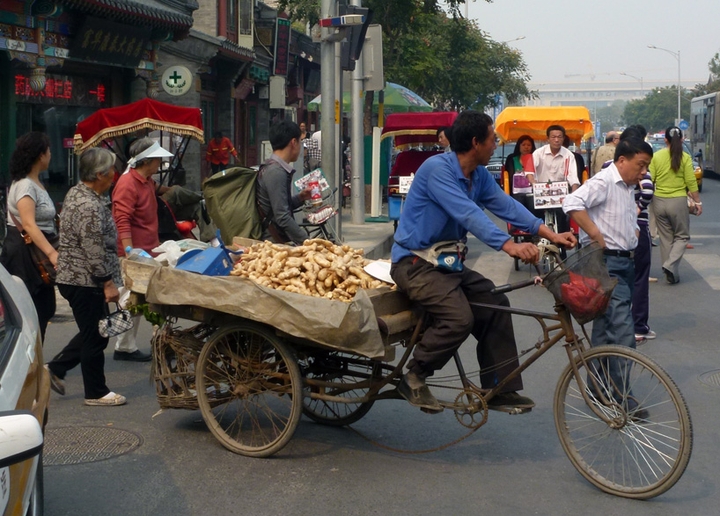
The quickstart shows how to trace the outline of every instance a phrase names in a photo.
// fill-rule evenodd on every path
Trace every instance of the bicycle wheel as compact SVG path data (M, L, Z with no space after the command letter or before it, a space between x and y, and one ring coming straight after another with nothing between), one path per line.
M197 373L198 403L207 426L216 438L229 450L242 455L257 457L267 457L282 449L292 437L300 418L302 405L302 380L296 360L286 345L270 331L262 326L249 323L222 328L209 338L198 358Z
M613 345L594 348L584 353L585 364L577 360L579 376L575 376L570 365L564 370L556 388L554 413L556 427L563 449L577 470L588 480L603 491L619 496L638 499L648 499L662 494L675 484L686 469L692 450L692 425L686 404L676 385L666 372L651 360L633 349ZM609 419L610 424L597 416L586 403L582 396L583 389L596 409Z
M349 385L379 376L380 372L380 365L376 362L339 352L329 352L309 357L306 362L301 364L301 370L304 378L319 380L332 383L337 386L325 388L324 394L346 398L358 398L366 395L370 388L349 389ZM374 401L370 401L362 403L320 400L308 397L311 392L318 392L320 388L305 386L306 395L303 400L303 414L318 423L333 426L343 426L352 424L362 418L373 407Z

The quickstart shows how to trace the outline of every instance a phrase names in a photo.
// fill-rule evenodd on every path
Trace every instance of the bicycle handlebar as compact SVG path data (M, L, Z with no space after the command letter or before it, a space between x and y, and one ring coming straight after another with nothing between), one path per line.
M535 278L526 280L519 282L510 284L506 284L502 285L496 287L490 291L493 294L500 294L512 291L520 288L524 288L531 285L535 284L536 282Z

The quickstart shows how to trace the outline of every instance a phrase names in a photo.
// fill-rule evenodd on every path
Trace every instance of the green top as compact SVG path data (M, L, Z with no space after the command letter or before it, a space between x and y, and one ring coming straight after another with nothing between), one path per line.
M658 197L669 198L686 196L687 192L697 192L698 188L690 155L684 152L682 158L680 168L678 172L671 170L671 157L669 149L665 148L654 153L649 167L653 183L655 184L655 190L654 195Z

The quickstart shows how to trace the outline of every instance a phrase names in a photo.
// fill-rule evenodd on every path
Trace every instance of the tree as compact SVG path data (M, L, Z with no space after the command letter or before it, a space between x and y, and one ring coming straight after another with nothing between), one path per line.
M693 91L694 96L699 96L718 91L720 91L720 53L716 53L708 64L710 74L708 80L707 84L697 84Z
M403 84L439 108L457 110L471 107L480 110L495 105L503 94L511 104L532 96L526 85L529 75L521 54L508 46L494 41L479 29L476 23L463 19L458 10L464 0L450 0L446 2L451 16L446 15L437 0L367 0L362 4L374 10L374 22L382 25L383 37L384 71L386 80ZM294 19L305 19L313 23L318 20L320 3L316 0L280 0L278 7L285 10Z
M627 102L623 100L616 100L610 106L597 107L595 115L595 122L599 122L601 128L604 133L608 131L619 127L622 125L623 113ZM589 106L590 109L593 109Z
M641 124L647 128L649 132L663 131L668 127L674 125L677 114L677 85L663 88L655 88L642 99L630 100L625 107L623 118L625 125ZM683 93L688 90L681 90L681 115L683 119L689 119L690 109L690 103Z

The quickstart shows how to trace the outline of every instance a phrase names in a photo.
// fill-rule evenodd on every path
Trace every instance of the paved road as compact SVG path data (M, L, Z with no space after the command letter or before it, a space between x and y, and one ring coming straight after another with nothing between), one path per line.
M52 395L46 463L79 462L74 464L45 466L46 510L49 515L290 515L445 514L545 515L572 514L696 515L717 514L718 479L717 448L720 413L718 382L702 383L703 374L720 370L717 345L720 272L720 182L706 181L704 196L705 216L692 221L693 244L680 271L681 283L672 286L660 281L651 285L651 324L659 338L640 348L664 367L678 384L690 408L696 437L693 455L685 475L671 491L647 503L608 496L590 485L576 472L564 454L555 433L552 411L553 390L566 359L561 348L552 350L524 375L525 391L538 405L530 414L515 416L492 412L486 425L466 440L443 451L417 455L389 452L370 443L366 438L404 450L431 448L460 437L465 432L449 412L434 416L423 414L401 401L379 401L366 417L349 429L326 428L303 418L291 443L272 459L250 459L227 452L209 433L199 412L170 410L159 413L148 364L116 362L106 352L109 387L129 397L126 407L84 407L79 370L68 375L66 397ZM530 277L529 269L514 272L511 260L473 242L469 265L490 275L498 284ZM71 319L62 314L49 328L45 352L49 357L59 350L75 330ZM537 287L510 294L514 306L550 309L551 295ZM539 333L533 322L517 320L516 327L520 348L531 347ZM468 369L474 370L474 346L468 343L461 349ZM659 253L656 247L652 275L660 278ZM86 462L105 453L115 456L103 461ZM150 338L148 325L140 333L144 342Z

